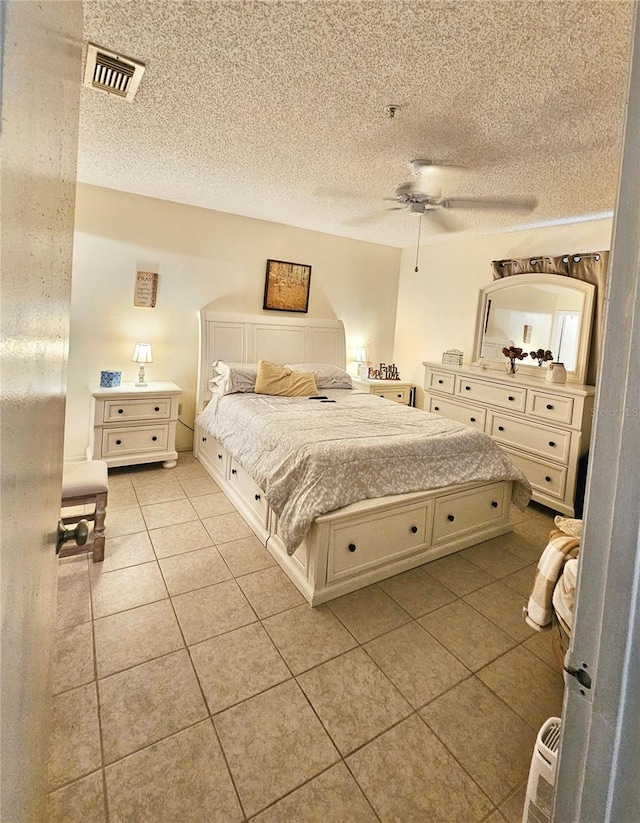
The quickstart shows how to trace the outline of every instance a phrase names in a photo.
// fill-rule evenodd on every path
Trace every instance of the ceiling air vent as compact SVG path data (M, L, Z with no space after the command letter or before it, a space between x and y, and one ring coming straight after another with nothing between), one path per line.
M92 44L88 44L84 81L85 86L107 93L115 95L129 101L133 100L145 68L143 64Z

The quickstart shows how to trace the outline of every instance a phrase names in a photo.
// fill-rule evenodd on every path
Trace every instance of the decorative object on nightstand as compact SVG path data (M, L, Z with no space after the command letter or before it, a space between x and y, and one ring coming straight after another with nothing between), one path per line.
M162 461L165 468L172 468L176 465L178 456L175 446L179 400L183 390L173 382L152 382L142 387L130 382L115 388L103 388L94 383L89 386L91 394L91 417L87 460L104 460L109 467L132 465Z
M367 377L372 380L400 380L400 376L397 368L395 364L389 364L381 363L377 369L369 368L368 371Z
M101 371L100 382L100 386L104 388L108 388L119 387L121 382L121 371Z
M148 343L136 343L132 359L132 362L137 362L139 365L138 382L135 383L136 386L141 387L147 386L145 379L145 364L153 362L151 345Z

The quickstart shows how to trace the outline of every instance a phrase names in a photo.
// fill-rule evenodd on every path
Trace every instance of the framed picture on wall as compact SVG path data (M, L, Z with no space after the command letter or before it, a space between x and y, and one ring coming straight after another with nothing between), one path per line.
M301 264L269 259L267 262L263 309L268 310L300 312L306 313L308 309L311 269L310 265Z

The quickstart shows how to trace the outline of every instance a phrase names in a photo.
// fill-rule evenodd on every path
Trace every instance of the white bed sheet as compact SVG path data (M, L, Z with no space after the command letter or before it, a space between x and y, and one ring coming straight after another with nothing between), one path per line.
M279 533L289 554L293 554L316 517L357 501L472 482L513 480L512 500L523 509L531 497L531 486L506 453L489 436L462 424L355 390L344 389L322 391L333 403L305 398L288 398L242 393L214 397L195 422L216 438L247 471L264 491L267 502L279 517Z

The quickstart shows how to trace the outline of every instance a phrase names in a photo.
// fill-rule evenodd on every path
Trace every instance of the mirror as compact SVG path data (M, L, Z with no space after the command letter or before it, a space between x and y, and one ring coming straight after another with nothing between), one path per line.
M474 356L474 362L488 368L504 369L506 360L502 352L503 347L513 346L522 348L523 352L551 350L555 362L563 362L567 371L567 380L584 384L587 369L595 287L588 283L561 275L543 274L524 274L499 279L483 289L480 294ZM519 371L528 376L545 377L547 362L539 366L537 360L529 357L519 362Z

